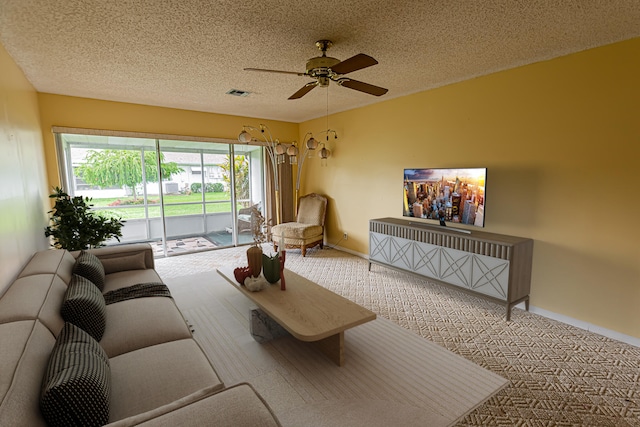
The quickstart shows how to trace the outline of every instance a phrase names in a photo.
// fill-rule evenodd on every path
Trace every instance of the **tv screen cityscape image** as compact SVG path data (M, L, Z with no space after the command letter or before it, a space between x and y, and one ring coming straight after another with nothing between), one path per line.
M443 226L445 222L472 225L484 228L485 191L487 168L460 168L456 169L430 168L404 169L404 197L403 216L417 218L439 220Z

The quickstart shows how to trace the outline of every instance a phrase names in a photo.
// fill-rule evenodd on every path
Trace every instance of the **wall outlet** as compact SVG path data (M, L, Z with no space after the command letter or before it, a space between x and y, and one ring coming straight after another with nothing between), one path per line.
M343 240L348 240L348 234L345 232L343 235Z

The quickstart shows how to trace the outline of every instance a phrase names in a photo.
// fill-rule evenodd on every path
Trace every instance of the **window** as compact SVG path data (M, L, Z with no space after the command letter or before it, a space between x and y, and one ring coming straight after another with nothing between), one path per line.
M263 205L264 183L263 152L262 147L205 141L188 141L130 136L87 135L61 132L56 134L59 151L64 154L59 160L65 177L63 186L69 194L91 197L96 210L118 215L125 220L121 242L151 242L160 254L169 255L197 250L248 243L252 241L250 233L238 229L237 212L242 208L257 204Z

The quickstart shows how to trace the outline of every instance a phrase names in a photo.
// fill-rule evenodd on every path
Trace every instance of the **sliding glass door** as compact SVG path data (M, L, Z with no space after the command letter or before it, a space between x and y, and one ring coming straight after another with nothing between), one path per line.
M250 243L252 239L250 210L252 206L263 209L264 191L263 151L261 147L223 143L72 134L57 134L61 167L64 172L64 188L69 194L92 197L96 211L121 216L125 221L121 242L151 242L157 255L170 255Z

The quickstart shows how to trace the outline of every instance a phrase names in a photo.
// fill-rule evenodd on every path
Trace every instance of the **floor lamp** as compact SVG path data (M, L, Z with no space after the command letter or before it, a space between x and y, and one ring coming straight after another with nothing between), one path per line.
M243 126L242 130L238 137L238 141L245 144L256 143L264 147L270 160L274 175L274 185L276 205L276 224L281 224L281 214L280 185L279 180L278 165L284 162L284 157L287 153L287 149L296 144L291 144L285 145L280 143L278 139L274 139L270 130L265 124L260 124L258 128L251 126ZM256 131L260 133L262 140L253 137L250 131ZM296 156L289 155L290 159Z
M296 182L295 197L295 212L297 217L298 207L298 198L301 179L301 174L305 159L311 156L310 151L314 151L319 147L323 147L318 151L318 156L322 159L327 159L331 153L329 149L327 148L325 143L320 143L314 138L312 133L308 132L303 139L307 139L305 144L304 152L298 165ZM326 133L327 135L327 143L329 139L329 135L333 135L334 139L337 139L337 135L336 131L329 129L321 132L321 134ZM309 139L306 138L309 136Z

